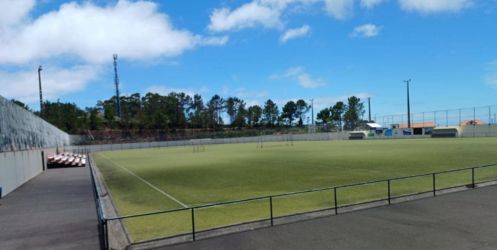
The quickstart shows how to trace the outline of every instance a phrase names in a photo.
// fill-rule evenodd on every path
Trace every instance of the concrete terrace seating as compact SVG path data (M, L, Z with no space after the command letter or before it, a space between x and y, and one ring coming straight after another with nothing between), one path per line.
M49 161L47 161L49 168L54 167L81 167L85 166L87 161L86 156L86 155L77 154L73 153L66 152L58 154L50 155L49 155L47 159Z

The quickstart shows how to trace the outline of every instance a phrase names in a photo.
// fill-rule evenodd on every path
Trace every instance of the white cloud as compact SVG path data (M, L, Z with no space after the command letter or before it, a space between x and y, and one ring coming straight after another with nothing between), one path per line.
M283 74L274 74L270 76L269 75L269 79L276 80L287 78L294 77L300 74L304 73L304 68L300 66L295 66L297 67L292 67L287 69Z
M236 8L231 9L226 7L213 10L210 16L210 22L208 26L208 29L215 32L234 31L261 26L267 28L275 28L280 29L284 27L284 23L281 19L284 12L288 10L290 6L305 6L316 3L322 2L325 0L253 0Z
M385 1L386 0L361 0L361 7L369 9L373 8Z
M85 88L88 83L98 77L100 70L98 67L86 66L76 66L68 69L63 69L52 67L44 67L43 71L41 72L43 93L44 99L51 99L66 94L77 92ZM15 98L27 103L32 103L39 100L38 89L38 83L37 66L32 69L15 72L0 71L0 78L1 94L7 98Z
M118 53L121 58L134 60L181 55L185 51L201 45L223 45L228 41L228 37L205 37L193 34L190 31L174 28L167 15L158 11L158 4L147 1L135 1L119 0L116 5L98 6L90 2L79 4L75 2L64 4L57 10L46 13L33 20L21 22L21 20L28 19L27 15L32 6L29 1L21 1L26 3L14 14L6 18L2 18L2 23L7 25L6 32L0 33L0 64L23 64L39 60L74 56L87 62L94 63L110 62L112 53ZM4 0L2 4L9 3Z
M0 27L3 27L11 25L16 24L22 21L35 5L35 0L0 0Z
M265 5L259 2L254 1L243 5L233 10L227 8L215 9L211 15L210 18L209 30L218 32L222 31L237 30L253 27L260 25L269 28L276 27L281 25L280 20L281 11L277 8L273 8L270 6Z
M329 15L330 15L339 20L343 20L349 18L353 15L354 1L355 0L325 0L325 8Z
M229 41L229 37L228 36L224 36L208 37L197 36L196 39L197 39L197 43L201 45L218 46L224 45L225 44Z
M302 25L304 26L298 28L292 29L287 30L281 37L280 40L281 42L285 43L289 40L294 39L300 37L306 36L309 32L310 30L310 26L306 25Z
M344 20L352 17L354 13L354 6L356 2L363 8L371 9L388 0L251 0L251 1L234 8L227 7L215 9L211 12L208 29L215 32L236 31L247 28L260 27L282 29L285 25L284 17L288 16L288 13L293 10L292 14L301 13L308 10L307 6L317 5L331 16L338 20ZM476 0L398 0L402 9L408 11L415 11L427 13L433 12L454 11L458 11L471 5Z
M379 27L373 24L366 24L359 26L355 27L352 33L351 34L352 37L361 37L368 38L378 36L381 30L381 27Z
M267 5L271 6L275 8L284 8L291 4L310 4L322 1L323 0L257 0L257 1Z
M319 78L315 78L311 77L308 73L306 73L303 67L299 66L295 67L293 67L288 69L282 74L274 74L269 77L270 79L275 80L283 79L288 78L296 80L298 84L302 87L307 88L316 88L321 87L326 85L325 81Z
M326 85L326 84L324 81L324 80L317 78L313 78L309 75L306 73L302 73L304 74L300 74L297 78L298 79L299 85L305 88L317 88Z
M399 3L402 9L408 11L414 11L424 13L449 12L457 12L472 5L473 0L399 0Z

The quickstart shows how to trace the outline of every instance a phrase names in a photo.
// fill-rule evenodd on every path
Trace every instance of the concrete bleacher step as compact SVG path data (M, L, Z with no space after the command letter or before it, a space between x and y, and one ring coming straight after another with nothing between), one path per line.
M49 155L47 158L48 167L51 168L72 167L81 167L86 166L86 155L76 154L74 153L64 152L59 154Z

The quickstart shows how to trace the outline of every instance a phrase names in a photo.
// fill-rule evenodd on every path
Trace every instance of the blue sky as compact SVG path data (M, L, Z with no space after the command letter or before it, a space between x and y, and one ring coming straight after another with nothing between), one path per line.
M382 115L405 112L405 79L412 79L411 95L413 112L497 104L497 0L282 0L122 1L102 1L0 0L0 95L25 101L37 111L37 66L41 64L46 99L74 102L82 107L95 105L98 100L108 98L114 94L112 63L112 53L118 53L121 90L123 94L154 92L184 91L188 93L200 93L206 101L214 94L240 97L250 104L261 104L269 98L280 104L297 98L314 99L317 110L352 95L372 98L373 114Z

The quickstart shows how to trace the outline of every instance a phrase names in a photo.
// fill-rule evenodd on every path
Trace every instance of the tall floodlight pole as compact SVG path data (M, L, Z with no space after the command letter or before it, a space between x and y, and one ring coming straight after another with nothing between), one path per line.
M39 65L38 72L39 88L40 104L40 117L43 117L43 99L42 92L41 75L42 67L43 66Z
M121 117L121 111L120 100L119 85L119 81L117 69L117 61L118 55L116 54L113 55L114 63L114 70L115 76L114 78L115 82L116 94L116 116Z
M407 112L408 118L407 116L408 122L408 128L411 128L410 110L410 98L409 87L411 80L411 79L403 81L406 83L407 91Z
M371 104L370 99L372 98L368 97L368 121L371 122L372 122L371 117Z

